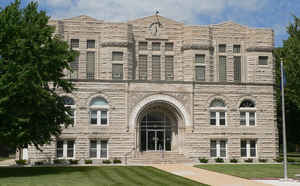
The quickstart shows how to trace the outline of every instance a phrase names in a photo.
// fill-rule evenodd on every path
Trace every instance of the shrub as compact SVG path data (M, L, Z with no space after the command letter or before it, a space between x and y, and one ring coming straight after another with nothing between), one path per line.
M289 158L287 158L287 162L292 163L296 162L295 159Z
M199 161L202 163L208 163L208 159L207 159L204 157L201 158L200 156Z
M248 163L252 163L253 161L253 159L252 158L248 158L248 159L243 160Z
M283 162L283 158L279 157L275 158L277 159L273 159L274 161L279 163L282 162Z
M33 164L37 165L44 165L44 161L38 161Z
M73 161L73 159L69 159L69 163L72 164L78 164L79 160L74 159Z
M234 158L229 160L231 161L229 162L233 163L237 163L238 161L238 160Z
M224 163L224 159L223 158L219 158L219 157L215 159L215 162L220 163Z
M56 159L52 161L54 162L52 163L57 164L64 164L66 161L62 159Z
M113 162L115 164L121 164L122 162L122 161L118 159L114 159Z
M102 163L105 164L111 164L111 161L109 160L103 160Z
M25 160L15 160L16 164L19 165L26 165L27 163L27 161Z
M267 159L264 159L260 158L259 161L261 163L266 163L267 161Z
M92 164L92 160L85 160L85 164Z

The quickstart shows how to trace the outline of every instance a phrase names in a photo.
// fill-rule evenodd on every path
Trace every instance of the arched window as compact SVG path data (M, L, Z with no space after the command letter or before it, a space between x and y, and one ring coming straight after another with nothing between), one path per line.
M210 125L221 126L225 126L226 124L226 115L227 117L226 110L226 106L223 100L219 99L216 99L212 101L210 105Z
M72 126L74 126L76 122L76 107L75 102L73 98L66 96L61 97L63 98L63 100L65 107L71 108L70 109L71 113L70 111L69 115L72 120Z
M93 99L92 100L89 105L90 109L90 124L95 125L108 125L108 111L109 107L108 103L104 98L98 97Z
M248 100L243 100L240 105L240 125L249 126L255 126L256 124L256 113L255 104L252 100L246 99Z

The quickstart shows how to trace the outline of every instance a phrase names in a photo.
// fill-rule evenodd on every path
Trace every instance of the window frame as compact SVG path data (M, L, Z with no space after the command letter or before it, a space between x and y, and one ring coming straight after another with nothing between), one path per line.
M111 58L112 56L111 60L114 61L121 62L119 61L124 61L124 52L122 51L112 51L112 55ZM115 55L113 54L121 54L121 60L117 60L115 56L114 58Z
M221 53L226 53L227 45L225 44L219 44L218 47L218 52ZM220 49L222 48L220 47L224 47L224 51Z
M139 45L138 50L140 51L144 51L148 50L148 42L146 41L139 41Z
M161 51L161 42L152 42L151 47L152 51ZM154 46L155 44L159 45L159 49L157 50Z
M89 124L93 126L100 126L105 127L109 126L110 121L109 117L110 115L109 104L107 100L105 98L101 97L96 97L92 99L89 106ZM101 99L105 101L107 103L104 105L91 105L91 103L96 99ZM91 119L93 118L91 117L92 111L96 111L97 115L96 119L96 124L92 124ZM106 111L106 120L107 120L106 124L102 124L101 120L102 112Z
M234 44L233 47L233 53L236 54L240 54L241 52L241 45L239 44ZM238 52L234 50L237 49L238 49Z
M60 139L56 140L56 158L59 159L75 159L76 157L76 143L75 139ZM60 143L62 140L63 144L63 156L61 157L57 157L57 150L58 152L57 144L60 140ZM68 142L71 142L69 141L73 141L73 155L72 157L68 157Z
M73 49L79 49L80 47L80 39L77 39L74 38L70 39L70 47ZM74 45L73 41L74 43L76 40L76 47L72 46ZM78 42L78 48L77 45L77 40Z
M71 110L73 110L73 117L67 113L70 117L71 118L73 119L73 123L72 126L73 128L76 124L76 119L77 121L76 116L76 112L77 114L76 107L76 103L74 99L75 98L73 98L69 96L61 96L67 98L68 98L73 100L74 104L75 105L72 105L64 104L65 107L70 107Z
M228 125L227 118L227 107L225 103L222 99L218 99L218 98L211 101L209 109L209 123L211 126L215 126L219 127L222 126L226 126ZM222 114L219 114L224 112L225 114L225 125L221 125L220 123L221 119L220 115ZM212 105L214 101L220 101L225 105L223 106L212 106ZM216 120L215 124L212 124L211 121L211 113L215 113L215 122Z
M112 80L124 80L124 65L121 63L112 63L112 67L111 65L112 69L112 75L111 73ZM122 68L120 69L122 69L120 74L119 75L121 76L117 77L113 75L116 73L113 73L114 66L121 66Z
M87 46L86 44L87 49L96 49L96 40L94 39L88 39L87 42ZM90 42L91 42L93 43L93 47L88 47L90 46L89 43Z
M205 58L206 58L205 54L195 54L194 59L195 71L194 69L195 77L194 75L195 81L205 81L206 79L206 67ZM197 79L197 68L204 68L204 73L203 77L205 78L201 79ZM197 62L197 57L199 56L203 57L203 62Z
M265 66L269 65L269 56L265 56L267 55L263 56L258 56L258 65L261 66ZM266 58L266 64L261 64L261 62L262 58Z
M90 139L89 142L89 158L92 159L102 159L104 160L109 159L109 140L107 139ZM91 141L96 141L96 157L91 157ZM100 144L104 141L106 141L106 157L103 157L101 156L102 152L101 154L102 148L102 144Z
M239 106L240 118L239 116L240 120L240 126L251 127L256 127L257 125L257 114L256 110L257 111L255 102L250 99L245 99L242 101L241 102ZM248 101L252 102L253 106L251 107L244 107L240 106L246 101ZM254 113L254 125L250 124L250 113ZM241 116L242 114L240 113L245 113L245 122L246 122L245 124L241 124Z
M257 139L241 139L240 142L240 157L243 158L257 158L258 156L258 150ZM242 141L246 141L246 156L242 156L241 149L242 151L242 145L241 147ZM253 142L255 142L255 156L251 156L251 149L254 149L252 148L251 147L251 142L255 141Z
M174 42L165 42L165 51L174 51ZM167 45L171 46L173 47L167 47Z
M222 158L227 159L228 155L228 146L227 141L229 140L223 139L211 139L210 142L210 157L213 158ZM216 147L212 149L215 149L216 151L216 156L212 156L211 149L212 151L211 143L212 145L212 141L216 142ZM225 142L225 156L221 156L221 142Z

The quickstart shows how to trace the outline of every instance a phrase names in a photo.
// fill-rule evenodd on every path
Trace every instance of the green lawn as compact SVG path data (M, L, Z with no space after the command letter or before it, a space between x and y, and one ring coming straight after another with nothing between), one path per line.
M196 167L213 171L231 175L240 177L245 178L282 178L283 176L283 165L275 164L208 164L206 165L197 165ZM295 177L295 174L300 174L300 165L290 164L288 166L288 177L293 178Z
M0 161L7 160L11 158L5 157L0 157Z
M94 185L100 186L104 185L106 186L111 185L118 186L116 185L132 186L136 185L141 186L155 186L153 185L162 186L180 186L178 185L187 186L199 186L204 185L185 178L170 174L152 167L132 166L125 167L121 166L120 167L114 166L105 166L101 167L49 167L15 168L0 168L0 185L22 185L35 186L39 185L52 186L90 186Z

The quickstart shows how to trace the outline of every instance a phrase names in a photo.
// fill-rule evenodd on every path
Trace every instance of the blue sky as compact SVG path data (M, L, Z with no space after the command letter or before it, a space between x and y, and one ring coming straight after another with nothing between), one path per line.
M278 47L282 46L282 40L287 39L286 26L293 21L293 14L300 18L300 0L21 0L24 6L31 1L38 1L40 5L39 9L47 11L48 15L55 19L60 18L65 18L84 14L99 19L109 21L125 21L146 16L152 15L157 9L160 10L160 15L193 25L200 24L213 24L231 20L237 23L251 27L262 27L273 28L275 32L275 46ZM0 0L0 5L2 8L10 4L13 0Z

